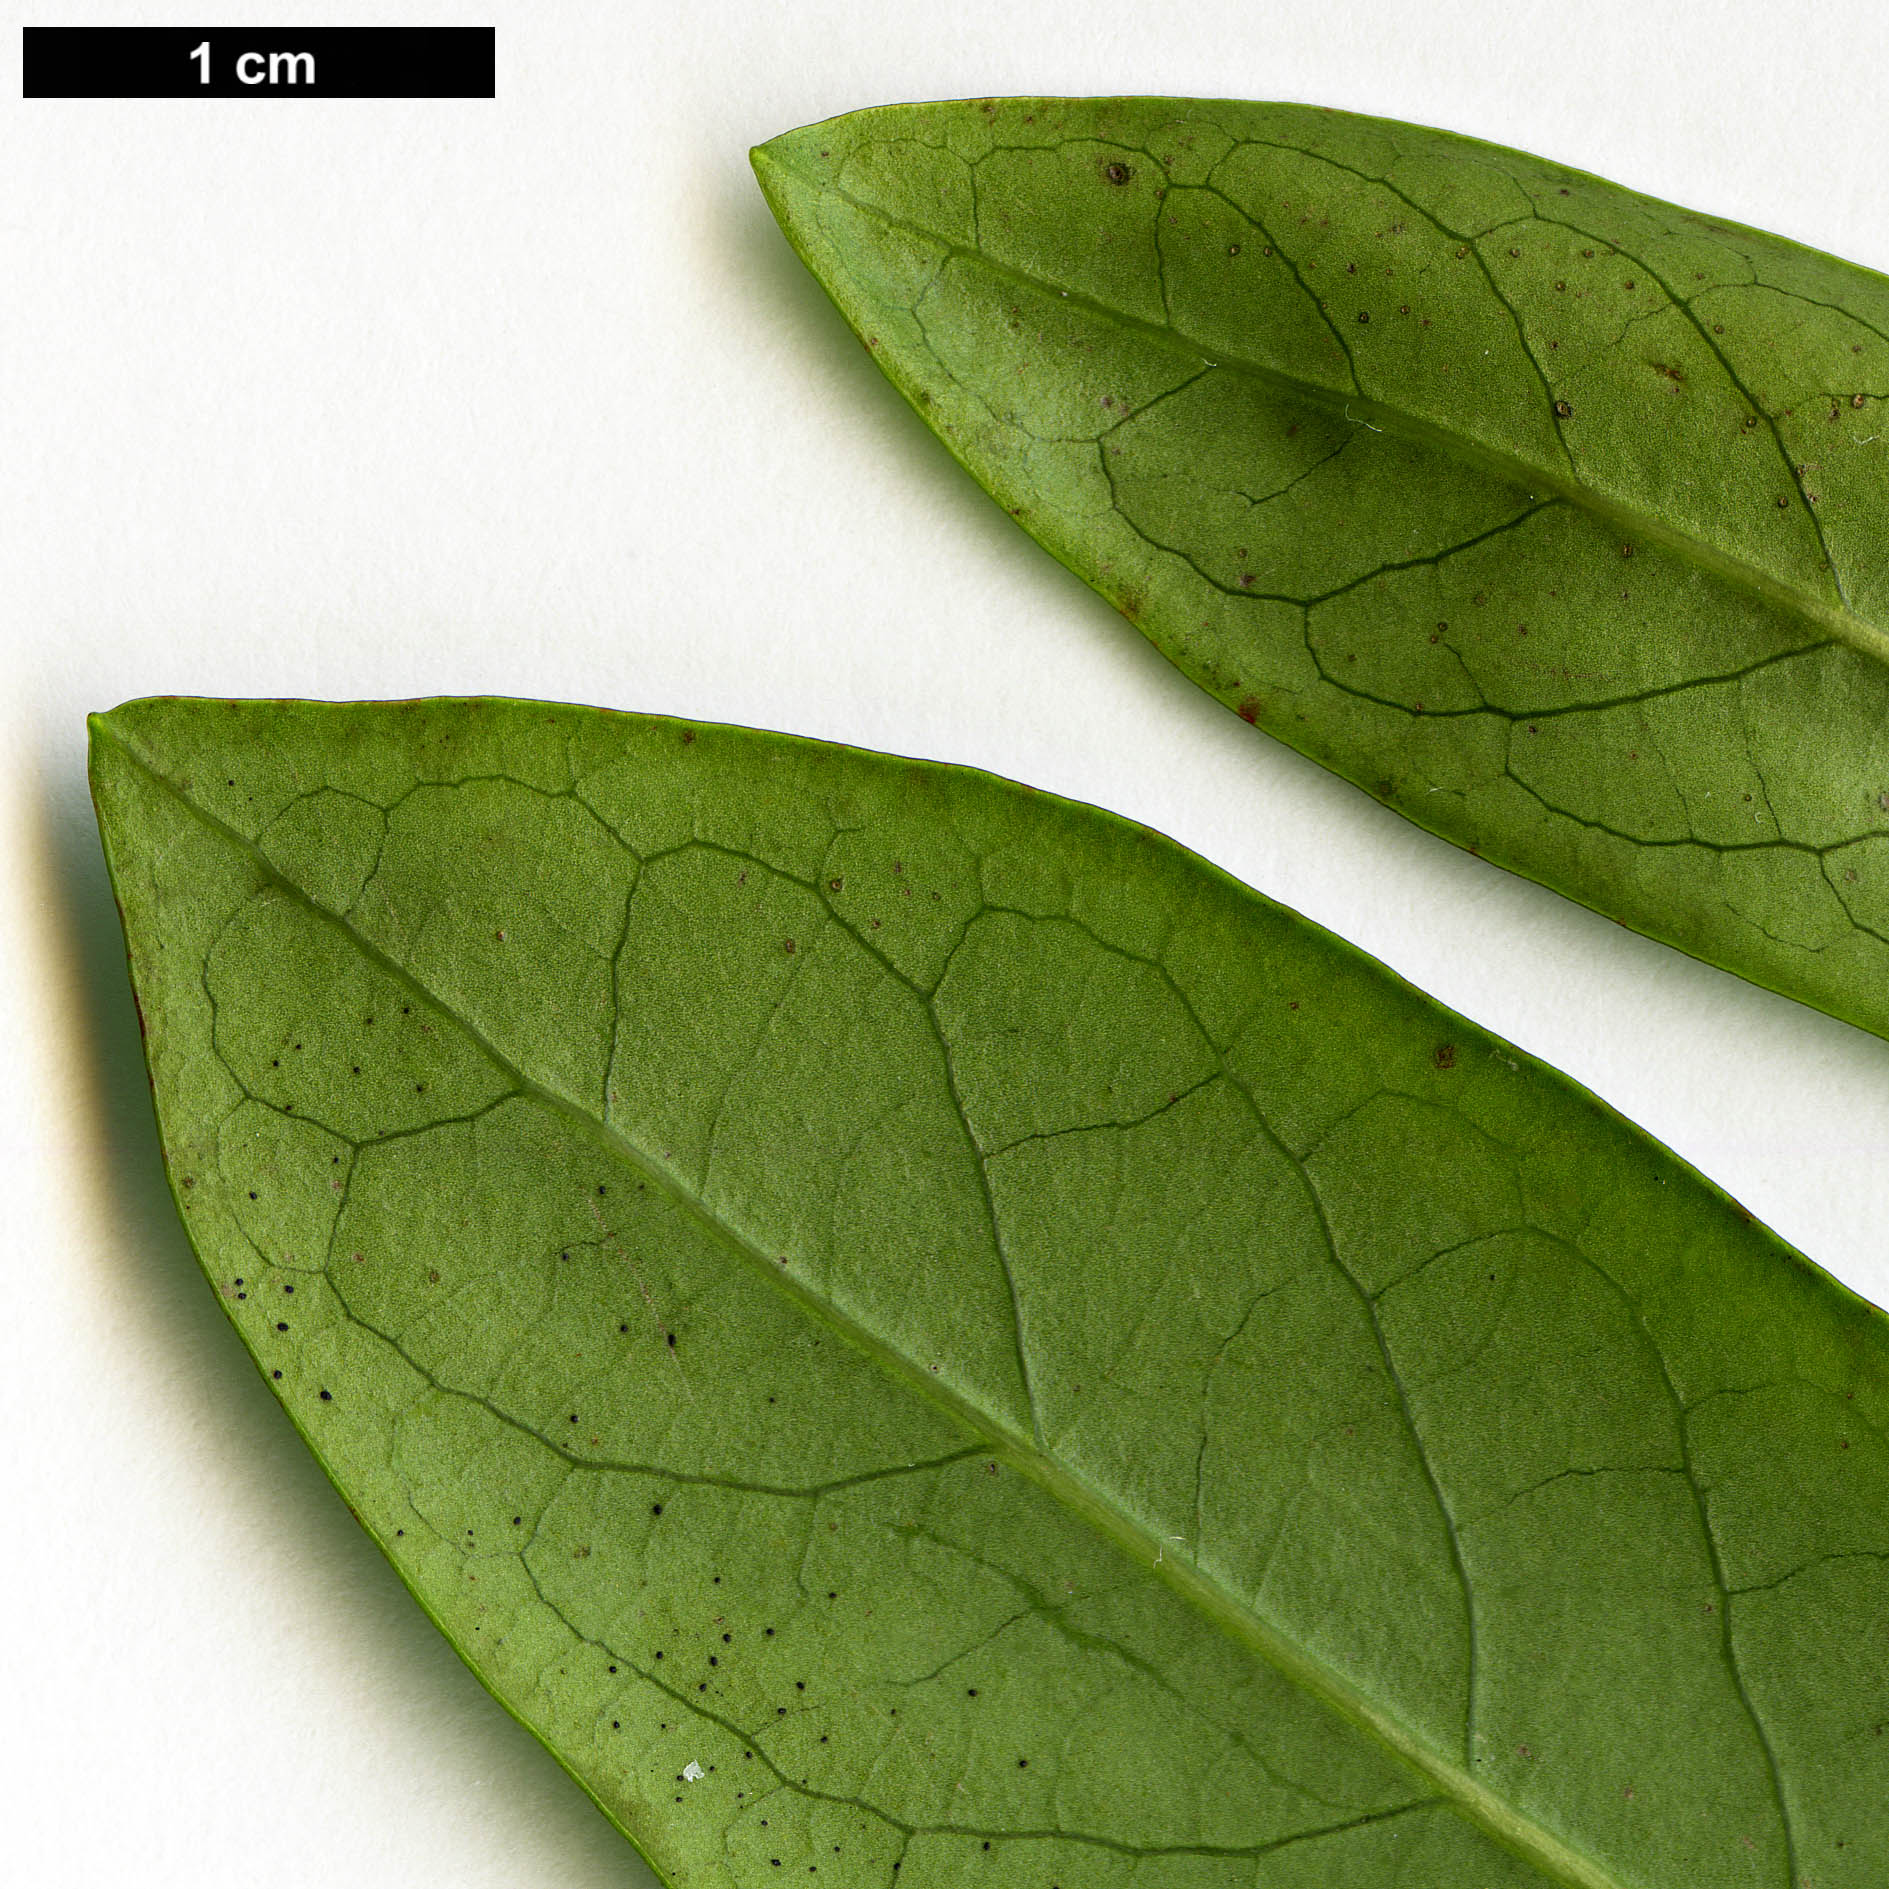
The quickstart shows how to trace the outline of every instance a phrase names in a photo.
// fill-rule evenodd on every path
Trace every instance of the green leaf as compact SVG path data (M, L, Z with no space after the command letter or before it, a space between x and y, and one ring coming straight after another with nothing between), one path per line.
M1135 99L993 101L868 110L784 136L754 152L759 179L787 235L902 393L1012 516L1220 701L1430 829L1700 957L1889 1036L1889 281L1775 237L1716 222L1528 155L1408 125L1283 105Z
M1038 1889L1880 1889L1889 1861L1889 1332L1877 1315L1582 1091L1151 832L983 775L739 730L501 700L358 706L158 700L94 720L93 791L126 930L173 1192L206 1271L260 1367L348 1502L467 1661L674 1885Z

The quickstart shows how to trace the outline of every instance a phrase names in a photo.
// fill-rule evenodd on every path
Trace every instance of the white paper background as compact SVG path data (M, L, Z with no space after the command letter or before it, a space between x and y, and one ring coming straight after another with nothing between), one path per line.
M1140 91L1306 100L1431 123L1540 151L1657 193L1889 268L1881 87L1889 36L1881 1L1465 0L1460 4L962 0L903 11L880 0L714 5L230 8L258 23L496 23L497 102L19 101L17 18L0 46L0 895L0 1124L0 1475L0 1873L25 1885L375 1884L643 1889L648 1874L536 1745L494 1706L420 1615L293 1438L198 1275L163 1189L119 943L83 787L83 712L148 692L365 697L483 690L764 725L978 765L1133 814L1354 940L1433 993L1576 1075L1863 1292L1889 1300L1889 1046L1684 959L1428 837L1227 715L996 512L892 394L776 233L747 170L746 147L791 126L872 102L999 93ZM65 23L188 23L141 6L65 9Z

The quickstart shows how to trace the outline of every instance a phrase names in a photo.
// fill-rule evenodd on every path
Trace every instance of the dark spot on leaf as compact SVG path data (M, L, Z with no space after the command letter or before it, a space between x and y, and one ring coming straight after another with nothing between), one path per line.
M1457 1059L1455 1045L1448 1043L1438 1045L1433 1054L1433 1061L1436 1068L1441 1071L1448 1071L1455 1067Z
M1571 404L1565 400L1557 400L1554 404L1554 412L1557 418L1564 419L1571 418L1573 410Z
M1129 182L1133 173L1127 165L1118 161L1112 161L1104 167L1103 176L1112 185L1121 186Z

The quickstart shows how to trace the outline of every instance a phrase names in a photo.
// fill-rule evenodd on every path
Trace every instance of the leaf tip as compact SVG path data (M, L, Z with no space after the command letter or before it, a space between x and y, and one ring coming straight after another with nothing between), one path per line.
M804 171L794 162L796 142L804 136L804 132L790 131L751 148L749 154L750 165L770 209L778 221L791 234L794 199L806 190L809 181Z
M107 711L91 711L86 717L88 748L88 772L96 795L102 753L111 744L115 730L113 718L119 711L115 709Z

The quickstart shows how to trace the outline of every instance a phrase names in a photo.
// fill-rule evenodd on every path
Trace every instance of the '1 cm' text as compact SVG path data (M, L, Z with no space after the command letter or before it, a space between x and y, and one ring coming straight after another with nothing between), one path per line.
M314 84L316 76L315 56L309 52L271 52L245 51L236 58L234 70L238 82L248 86ZM187 55L199 65L199 84L211 84L211 42L205 39Z

